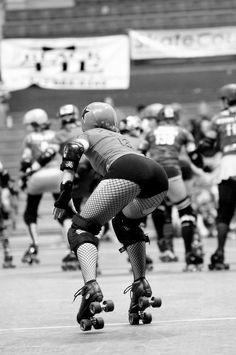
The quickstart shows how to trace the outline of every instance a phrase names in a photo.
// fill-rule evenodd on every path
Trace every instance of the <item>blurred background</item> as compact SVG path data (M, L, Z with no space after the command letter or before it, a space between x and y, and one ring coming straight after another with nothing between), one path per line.
M0 10L1 56L1 79L0 140L1 160L14 178L18 174L20 152L24 131L22 123L23 114L31 108L40 107L46 110L57 127L56 113L60 105L70 103L75 104L81 109L90 102L95 101L112 100L113 104L125 115L138 112L139 108L154 102L169 103L174 102L180 105L182 117L187 122L206 116L211 116L218 110L217 91L223 85L235 81L236 33L236 2L232 0L205 0L201 1L189 0L71 0L1 0ZM32 43L41 48L41 58L34 61L34 73L43 76L44 56L54 49L52 43L56 43L61 52L75 50L76 46L65 45L66 39L74 40L82 51L96 47L96 38L105 38L114 35L114 43L120 35L128 41L128 63L125 68L126 82L122 88L110 85L97 89L94 83L84 89L80 81L77 87L48 87L42 84L38 85L39 81L30 80L28 85L14 87L14 81L20 84L21 78L32 75L32 68L27 67L27 73L23 62L18 61L23 47L32 48ZM110 60L102 64L108 69L118 56L110 54ZM79 71L83 75L86 70L84 66L87 62L81 61ZM62 63L62 71L67 74L68 61ZM103 43L104 53L112 46L108 43ZM14 59L18 66L12 71ZM18 42L22 46L18 53ZM121 46L120 55L124 52ZM73 72L69 78L73 79ZM118 71L123 71L122 66Z

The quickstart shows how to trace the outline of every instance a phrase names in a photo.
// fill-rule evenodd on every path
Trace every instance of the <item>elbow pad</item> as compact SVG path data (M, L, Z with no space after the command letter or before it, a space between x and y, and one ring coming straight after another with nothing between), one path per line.
M195 151L188 153L189 156L191 160L194 165L200 168L203 168L203 164L204 166L202 155L197 151L199 150L195 150Z
M82 144L74 140L75 141L68 142L65 146L63 150L62 161L60 168L62 171L66 169L69 170L76 172L78 167L79 163L81 157L84 152L84 148Z
M37 161L42 167L46 165L46 164L52 160L52 159L56 154L56 153L53 148L47 148L40 156L37 160Z
M216 139L208 137L204 137L203 139L199 141L198 146L197 148L198 152L203 153L203 154L208 152L210 151L214 151L216 142Z

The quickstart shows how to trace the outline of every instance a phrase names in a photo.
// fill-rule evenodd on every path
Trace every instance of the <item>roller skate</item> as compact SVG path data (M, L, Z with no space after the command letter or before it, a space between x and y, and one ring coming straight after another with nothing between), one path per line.
M38 258L37 259L38 250L38 246L34 244L30 244L28 248L22 258L22 260L21 258L22 263L26 263L30 265L34 264L32 263L38 264L40 262Z
M147 279L143 277L133 282L133 284L129 286L124 290L124 294L130 291L131 301L128 313L129 317L129 323L132 325L138 325L140 320L141 320L143 324L148 324L152 322L152 316L150 313L144 312L146 308L151 306L155 308L160 307L162 303L161 299L156 297L152 297L152 291Z
M77 316L77 321L80 325L81 330L88 331L92 329L92 325L96 329L102 329L104 326L104 321L102 317L95 317L95 315L103 311L110 312L114 310L114 305L113 301L109 300L103 301L103 295L99 285L95 279L90 281L86 282L84 286L76 292L74 296L74 300L80 295L82 296L82 300Z
M73 251L71 252L65 256L62 260L62 264L61 267L63 271L72 271L80 269L79 263L77 258Z
M208 266L209 270L229 270L230 267L229 264L225 263L224 260L224 252L222 251L217 250L211 257L211 262Z
M168 263L169 262L176 262L178 261L178 257L176 256L172 250L166 250L160 253L160 258L159 256L160 261Z
M15 265L13 263L13 256L12 256L8 254L7 254L5 255L4 256L4 261L2 265L2 266L4 269L8 269L15 268Z
M191 272L202 271L203 267L203 256L202 254L197 252L194 250L186 254L186 259L185 257L186 263L186 265L183 271L187 272Z

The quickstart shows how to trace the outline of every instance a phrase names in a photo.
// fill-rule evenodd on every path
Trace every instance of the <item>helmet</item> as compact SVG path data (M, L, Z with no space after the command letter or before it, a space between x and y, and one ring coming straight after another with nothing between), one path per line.
M58 117L61 119L62 125L69 123L75 123L79 118L79 112L78 108L74 105L70 104L66 104L68 105L61 106L59 109L57 116Z
M163 104L159 103L154 103L147 106L141 111L140 115L141 119L149 119L154 118L156 119L159 112L163 107Z
M82 130L85 131L95 128L102 128L114 131L118 131L119 130L119 126L117 116L115 111L111 105L103 102L95 102L91 103L83 109L82 116Z
M223 100L225 99L228 103L229 104L233 102L234 104L236 101L236 85L235 83L231 83L231 84L224 85L224 86L220 88L219 93L219 98Z
M130 131L137 129L140 129L141 127L141 120L139 116L133 116L129 115L131 116L127 116L126 121L127 122L126 125L127 130Z
M23 124L26 125L31 125L35 128L39 127L44 128L45 128L49 127L50 123L49 122L48 116L45 110L38 108L30 110L24 115L23 121Z
M178 118L178 116L174 110L174 108L170 105L165 105L159 112L157 116L157 121L162 121L177 120Z

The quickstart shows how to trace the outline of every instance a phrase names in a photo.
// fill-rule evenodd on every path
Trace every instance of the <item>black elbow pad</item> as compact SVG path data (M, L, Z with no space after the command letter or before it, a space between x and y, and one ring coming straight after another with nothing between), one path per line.
M203 162L203 158L201 154L196 150L190 153L188 153L189 156L193 164L200 168L203 168L204 164Z
M69 170L71 170L75 172L77 171L78 165L81 157L84 152L84 148L82 144L76 141L71 141L66 144L63 150L62 161L60 168L62 171L66 169Z

